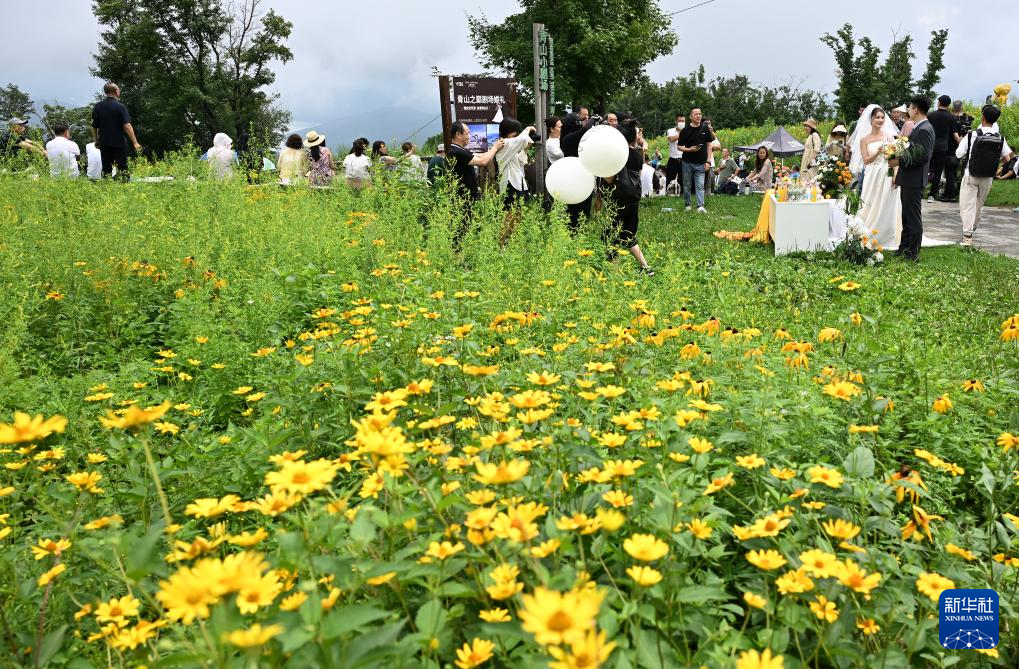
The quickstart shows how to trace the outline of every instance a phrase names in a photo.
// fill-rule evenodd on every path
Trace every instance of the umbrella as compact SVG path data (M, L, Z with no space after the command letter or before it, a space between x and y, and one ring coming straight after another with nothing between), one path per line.
M784 126L780 126L766 138L756 144L748 146L739 146L734 149L738 151L744 151L755 152L759 147L763 146L772 151L775 156L780 157L785 157L802 154L805 148L804 144L798 141L785 130Z

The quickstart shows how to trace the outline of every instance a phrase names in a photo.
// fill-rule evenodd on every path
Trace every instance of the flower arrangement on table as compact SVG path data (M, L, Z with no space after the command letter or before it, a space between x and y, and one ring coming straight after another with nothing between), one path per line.
M907 137L903 136L899 136L892 141L881 146L880 150L882 154L887 160L900 159L910 147L910 143ZM888 176L893 178L895 168L889 165L888 172Z
M836 156L822 154L818 159L819 166L816 181L824 199L837 199L843 189L847 188L852 180L852 175L846 164Z

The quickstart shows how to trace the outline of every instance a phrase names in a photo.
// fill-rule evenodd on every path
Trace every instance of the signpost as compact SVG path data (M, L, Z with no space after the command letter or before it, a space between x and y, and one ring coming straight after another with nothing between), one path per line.
M547 133L544 121L549 111L549 102L554 100L554 53L553 38L545 29L544 24L534 23L532 27L534 79L534 92L535 126L539 128L541 139L536 148L535 188L540 197L544 192L544 177L546 165L545 144Z

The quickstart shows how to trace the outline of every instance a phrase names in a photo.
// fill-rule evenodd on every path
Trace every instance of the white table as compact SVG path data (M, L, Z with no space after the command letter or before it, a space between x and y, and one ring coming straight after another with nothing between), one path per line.
M773 194L771 204L769 222L769 232L774 244L776 255L782 255L795 251L812 251L827 250L830 246L830 226L834 201L829 200L786 202L778 202Z

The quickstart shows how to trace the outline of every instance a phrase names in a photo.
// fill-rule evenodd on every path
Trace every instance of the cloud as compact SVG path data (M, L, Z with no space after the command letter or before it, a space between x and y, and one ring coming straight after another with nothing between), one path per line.
M744 0L716 0L710 4L674 16L673 26L681 39L674 53L652 63L647 71L658 82L689 73L703 62L709 77L747 74L753 81L770 84L792 81L829 92L835 88L834 59L818 38L851 19L857 34L870 36L886 48L895 32L913 34L917 76L926 64L926 49L930 31L941 26L950 28L942 88L954 96L981 101L995 84L1015 79L1015 41L1004 36L988 39L989 25L1019 26L1019 4L993 1L982 12L962 12L957 3L927 0L918 11L915 3L863 0L853 3L852 16L830 12L820 5L810 10L776 10L775 5ZM495 22L520 9L515 0L484 0L428 2L413 0L264 0L295 25L289 44L295 56L292 62L276 68L281 103L298 118L314 123L350 116L380 108L408 108L438 113L437 85L431 74L432 65L447 73L475 72L481 68L469 42L467 15L483 13ZM87 73L100 31L85 0L50 0L46 10L56 19L46 25L42 39L38 30L27 30L25 21L5 20L0 27L0 40L9 56L0 67L0 85L12 80L33 95L37 102L85 103L98 92L101 82ZM668 12L695 3L684 0L660 0ZM610 58L612 54L591 54L595 58Z

